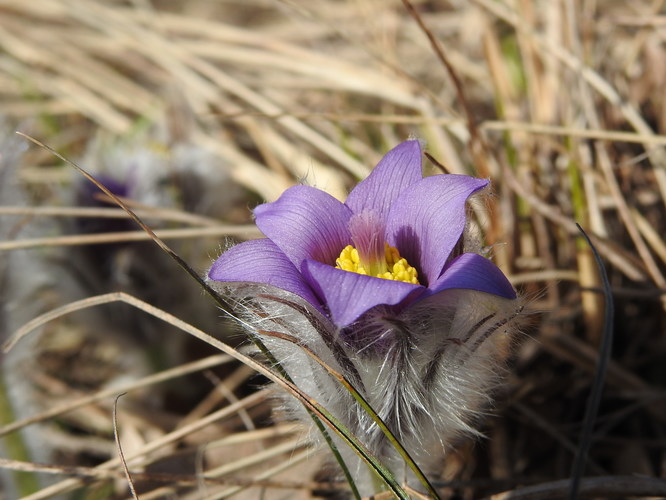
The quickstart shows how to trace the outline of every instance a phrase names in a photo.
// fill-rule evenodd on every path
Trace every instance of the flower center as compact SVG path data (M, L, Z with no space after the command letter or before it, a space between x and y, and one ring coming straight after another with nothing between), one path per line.
M405 282L419 285L417 270L408 263L406 259L401 257L397 248L389 246L384 237L384 225L377 215L371 211L365 211L355 215L350 219L349 228L354 245L347 245L336 260L336 268L351 272L380 278Z

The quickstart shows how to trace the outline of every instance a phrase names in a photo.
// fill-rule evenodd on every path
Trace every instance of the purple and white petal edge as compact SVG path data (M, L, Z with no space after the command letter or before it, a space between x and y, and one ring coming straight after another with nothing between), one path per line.
M321 304L296 268L274 243L268 239L258 239L241 243L224 252L214 263L208 272L208 278L214 281L231 283L246 282L269 285L300 296L322 312Z
M426 292L425 288L419 285L371 277L334 268L312 260L306 260L304 268L304 273L311 287L320 298L328 307L331 318L337 327L344 327L354 322L365 312L378 305L395 305L401 303L411 295Z
M516 299L516 292L502 271L493 263L480 255L471 253L465 253L454 259L435 283L430 286L426 295L432 295L445 289L469 289L492 294L509 299Z
M277 201L261 205L255 208L256 224L263 233L274 242L296 267L300 272L302 263L306 258L333 265L343 248L352 241L347 227L351 212L348 207L327 193L309 186L294 186L285 191Z

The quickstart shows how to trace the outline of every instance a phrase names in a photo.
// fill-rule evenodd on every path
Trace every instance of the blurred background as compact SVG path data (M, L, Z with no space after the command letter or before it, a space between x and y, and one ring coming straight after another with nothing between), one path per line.
M21 130L90 172L125 201L200 275L233 242L261 236L252 224L250 209L297 183L309 183L342 199L388 150L410 136L425 140L426 150L449 172L490 178L494 195L474 212L494 260L526 299L524 327L508 360L507 379L482 425L483 439L461 440L443 464L439 485L443 498L514 498L529 485L553 493L549 482L570 477L604 329L603 295L593 255L574 224L579 223L593 239L609 274L615 309L613 350L586 472L595 497L657 495L648 479L666 476L666 242L666 8L663 1L527 0L411 1L425 29L398 0L103 0L0 0L0 337L5 341L40 314L70 305L73 312L38 323L9 353L0 354L0 498L130 498L114 439L114 398L127 391L117 404L118 431L140 498L333 498L345 490L323 466L329 452L310 449L298 427L275 416L264 378L162 319L111 297L92 307L83 300L122 291L244 350L244 335L198 286L99 190L51 152L14 133ZM425 172L442 172L426 160ZM427 35L438 41L439 55Z

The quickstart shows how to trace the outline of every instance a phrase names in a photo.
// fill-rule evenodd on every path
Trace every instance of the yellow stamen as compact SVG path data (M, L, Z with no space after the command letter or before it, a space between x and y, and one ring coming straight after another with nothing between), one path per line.
M374 277L405 282L415 284L419 284L417 270L408 263L406 259L401 257L397 249L385 243L384 263L376 263L371 267L382 270L374 273ZM359 254L356 248L351 245L347 245L342 251L336 261L336 268L364 275L368 275L368 271L360 261Z

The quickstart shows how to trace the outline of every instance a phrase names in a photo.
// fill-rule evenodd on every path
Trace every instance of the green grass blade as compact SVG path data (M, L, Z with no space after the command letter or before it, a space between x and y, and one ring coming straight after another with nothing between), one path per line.
M305 346L295 337L278 332L273 332L259 329L258 334L279 338L294 343L300 347L313 359L324 368L327 372L335 377L355 399L368 414L378 426L389 441L413 472L421 483L436 500L440 498L436 490L407 451L368 402L343 375L335 370L318 357L312 350Z

